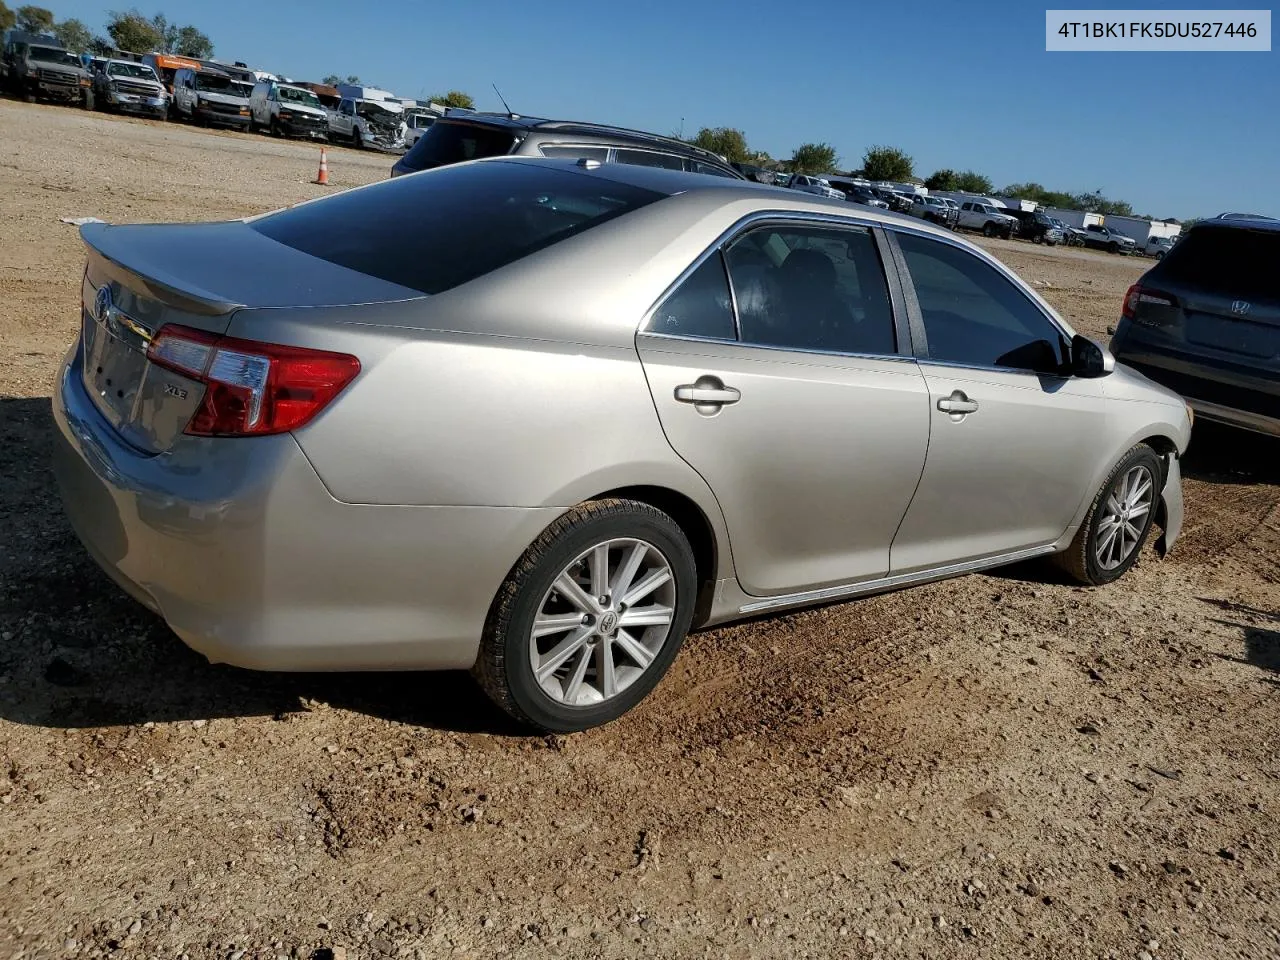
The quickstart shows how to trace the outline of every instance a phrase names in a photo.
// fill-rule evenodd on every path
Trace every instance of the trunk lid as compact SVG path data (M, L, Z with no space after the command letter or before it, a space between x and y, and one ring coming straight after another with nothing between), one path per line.
M185 225L85 225L80 232L90 252L82 286L81 335L81 379L94 404L123 440L143 453L156 454L168 449L182 433L203 398L204 384L150 363L145 352L156 332L165 324L176 324L218 334L225 333L237 311L248 308L301 308L389 302L421 298L421 293L313 257L270 239L240 221Z

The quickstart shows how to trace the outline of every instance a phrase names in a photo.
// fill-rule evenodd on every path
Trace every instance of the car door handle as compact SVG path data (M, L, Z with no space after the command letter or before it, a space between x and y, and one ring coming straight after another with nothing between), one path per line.
M680 385L675 388L674 394L676 401L700 405L722 405L736 403L741 399L741 392L736 388L725 386L718 379L711 383L714 378L700 378L697 383Z
M955 416L969 414L977 411L979 407L978 402L969 399L963 391L956 390L948 397L937 400L937 408L941 411Z

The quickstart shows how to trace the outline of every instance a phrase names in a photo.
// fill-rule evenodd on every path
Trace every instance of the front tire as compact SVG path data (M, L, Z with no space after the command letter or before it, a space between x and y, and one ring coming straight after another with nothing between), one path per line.
M692 621L697 579L693 553L685 534L672 518L646 503L615 499L586 503L561 516L528 548L500 588L488 616L473 676L491 700L520 722L547 731L566 733L584 730L616 719L641 701L661 679L676 656Z
M994 238L996 231L995 226L989 222L984 225L982 231L983 235L988 238Z
M1163 472L1160 458L1151 447L1139 443L1123 457L1103 483L1070 547L1054 559L1072 578L1085 585L1102 585L1115 581L1134 565L1150 532L1163 483Z

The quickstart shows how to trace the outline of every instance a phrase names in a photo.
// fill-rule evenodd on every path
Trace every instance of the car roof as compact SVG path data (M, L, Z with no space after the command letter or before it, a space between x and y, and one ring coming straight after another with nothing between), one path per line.
M1222 229L1239 229L1266 230L1280 233L1280 220L1259 214L1245 214L1231 213L1199 221L1193 225L1192 230L1201 226L1211 226Z
M479 124L518 130L555 133L560 135L593 137L612 140L625 139L637 143L677 150L685 154L701 158L732 169L731 165L717 154L681 140L635 129L586 121L558 120L509 114L476 112L458 115L448 115L441 119L451 123Z

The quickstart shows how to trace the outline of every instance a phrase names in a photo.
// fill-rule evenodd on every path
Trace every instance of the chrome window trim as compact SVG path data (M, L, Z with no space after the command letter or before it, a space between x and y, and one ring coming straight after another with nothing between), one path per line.
M901 354L887 355L883 354L838 352L815 349L747 343L735 340L687 335L658 333L642 330L637 333L638 337L709 344L739 348L746 350L761 350L775 352L875 361L890 361L907 364L914 364L918 362L914 356Z
M664 333L648 329L657 310L671 294L714 254L722 254L727 243L738 235L765 223L799 222L804 224L823 223L845 228L858 227L867 230L876 246L892 311L896 310L893 294L893 281L884 262L884 252L877 241L876 231L886 226L883 222L858 216L849 217L809 211L768 210L747 214L721 233L659 296L643 315L635 335L704 342L725 343L744 348L873 360L917 361L909 344L897 343L898 352L892 355L828 351L742 342L740 335L736 297L726 258L721 263L731 293L736 340ZM901 340L894 312L895 341Z

